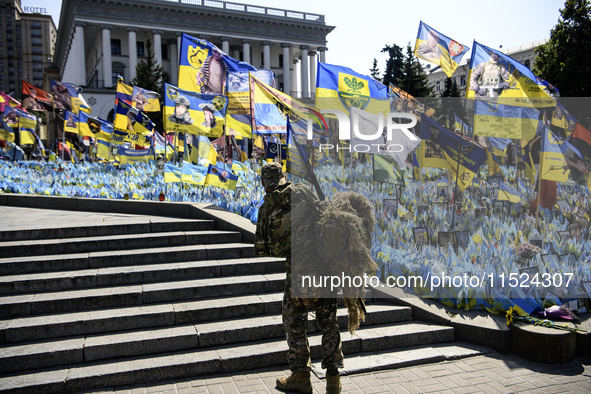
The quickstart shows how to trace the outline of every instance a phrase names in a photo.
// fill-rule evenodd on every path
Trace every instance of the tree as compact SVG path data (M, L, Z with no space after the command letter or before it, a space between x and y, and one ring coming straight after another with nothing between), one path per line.
M534 72L537 76L556 86L560 91L561 97L588 97L591 93L591 6L588 0L566 0L564 8L560 10L561 15L556 26L552 29L549 41L535 49L537 54Z
M370 70L370 74L372 78L376 80L381 82L381 79L379 74L380 72L378 67L377 64L378 63L376 58L374 58L372 67Z
M439 122L446 125L450 129L453 123L454 115L455 114L461 117L459 118L464 118L463 100L458 98L461 96L455 78L446 78L444 90L441 95L441 106L439 111Z
M456 80L451 78L446 78L445 83L444 91L442 92L441 97L460 97L460 92L458 88Z
M415 97L429 97L431 94L431 89L428 85L428 81L426 75L422 66L418 60L414 58L414 50L408 43L405 60L404 73L407 80L407 84L405 88L404 85L398 87L406 90L411 95Z
M381 52L383 53L387 52L389 54L389 58L386 64L386 68L382 82L384 85L389 86L389 84L392 84L402 88L402 82L406 79L403 71L404 59L402 48L395 44L391 45L393 46L387 45L383 48Z
M145 55L141 62L138 63L136 67L136 74L131 83L136 86L159 93L162 99L164 91L164 72L163 67L158 65L155 58L152 43L152 38L148 35L146 42ZM163 101L161 98L161 109L158 111L148 113L149 118L155 125L155 129L160 131L164 130L162 110L163 106Z

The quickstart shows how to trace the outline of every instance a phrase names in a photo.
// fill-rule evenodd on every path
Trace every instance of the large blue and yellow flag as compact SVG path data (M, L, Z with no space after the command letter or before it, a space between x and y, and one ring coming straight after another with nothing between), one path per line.
M132 101L133 93L133 87L126 84L121 80L117 80L116 93L116 103L115 103L117 106L118 101L122 100L125 101L130 102Z
M270 86L274 86L275 75L272 71L266 70L258 70L256 71L232 71L228 72L226 88L227 86L228 104L226 115L226 126L240 133L242 137L252 138L252 124L250 98L249 72L260 81Z
M531 107L522 107L485 101L476 101L474 108L474 135L512 139L523 139L530 140L535 136L537 128L539 116L539 111Z
M126 130L126 131L144 136L149 136L153 135L154 128L154 124L146 114L134 107L132 107L130 103L124 100L117 100L114 122L114 127L119 130Z
M470 62L469 83L466 93L467 98L487 100L493 100L501 104L535 108L555 106L558 90L547 82L535 76L529 68L501 52L485 46L474 41Z
M262 82L251 74L250 77L250 88L252 123L252 129L255 134L285 134L287 131L287 120L289 119L293 132L298 135L308 136L310 135L314 138L329 137L331 134L326 121L322 115L317 110Z
M50 79L53 99L53 105L55 109L61 109L69 111L76 114L80 111L91 113L91 109L81 95L82 89L78 86L71 83L60 82Z
M216 95L201 94L180 89L172 85L165 84L164 128L168 131L186 133L196 135L204 135L210 137L219 137L223 132L227 102L226 96Z
M106 142L110 142L112 133L114 129L113 124L103 120L99 118L91 117L86 113L81 111L79 114L79 133L80 135L98 139Z
M79 133L78 126L78 115L72 113L68 111L65 111L64 114L64 127L63 127L65 132L75 133L77 134Z
M242 62L232 58L224 53L212 43L183 34L181 40L178 86L182 89L203 94L214 95L226 95L226 73L229 71L255 71L256 69L248 63Z
M165 183L177 183L182 181L182 169L173 165L166 163L165 162L165 166L164 179Z
M380 82L373 79L369 76L358 73L346 67L318 62L315 107L321 109L332 109L339 110L347 114L351 106L376 114L381 113L388 113L390 110L390 104L388 96L388 88Z
M223 188L230 190L235 190L238 177L227 169L223 168L210 164L208 170L205 183L211 186L215 186Z
M588 185L589 174L587 170L583 175L580 170L586 167L585 162L582 155L575 146L560 137L555 135L549 128L542 126L542 141L540 155L540 177L543 179L560 182L565 182L569 181L584 185Z
M513 203L519 203L521 199L521 193L508 185L504 182L501 182L499 188L498 193L497 200L502 201L509 201Z
M22 145L26 144L30 145L34 145L36 142L36 136L35 132L37 121L37 117L34 115L26 112L22 110L16 110L20 112L19 121L20 143Z
M422 59L439 65L447 76L451 77L457 68L463 56L470 48L440 33L421 21L419 27L416 41L414 51L415 56Z
M153 158L153 153L151 149L138 150L119 147L118 152L120 164L126 164L131 163L142 162L146 163Z
M453 175L458 181L458 185L462 191L469 186L476 173L480 167L486 160L486 152L484 148L471 139L464 138L446 129L428 117L422 114L420 135L425 144L429 143L429 147L421 152L424 155L422 160L418 161L425 167L430 167L430 160L443 160L447 161L447 165L439 167L451 170Z
M208 172L208 167L198 165L194 165L186 162L184 162L182 166L181 179L182 182L194 185L205 185L206 179Z

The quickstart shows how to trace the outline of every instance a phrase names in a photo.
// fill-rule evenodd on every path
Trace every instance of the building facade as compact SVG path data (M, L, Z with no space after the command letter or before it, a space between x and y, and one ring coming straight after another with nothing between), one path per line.
M544 39L512 48L504 52L502 52L531 69L534 67L536 58L535 49L539 46L548 41ZM433 96L441 96L445 88L445 82L448 76L437 66L427 70L428 74L427 76L429 85L432 89ZM464 58L451 78L456 81L461 97L465 96L467 86L469 85L469 74L470 58ZM433 65L429 63L428 65Z
M57 31L52 18L43 8L35 8L21 7L21 0L0 0L0 90L10 94L17 99L21 100L21 80L24 80L37 87L44 89L48 80L44 70L52 64L57 37Z
M63 0L60 18L58 41L55 62L60 71L60 80L74 83L84 88L84 96L93 109L92 114L106 118L114 103L114 93L117 77L121 76L128 85L134 76L136 67L145 54L145 46L148 35L152 37L156 61L163 67L167 82L176 86L178 80L179 52L182 32L212 42L230 56L243 61L251 63L255 68L272 70L277 76L277 88L293 96L309 99L315 88L316 62L325 61L326 37L334 28L325 24L323 15L214 0L122 0L115 3L107 0Z

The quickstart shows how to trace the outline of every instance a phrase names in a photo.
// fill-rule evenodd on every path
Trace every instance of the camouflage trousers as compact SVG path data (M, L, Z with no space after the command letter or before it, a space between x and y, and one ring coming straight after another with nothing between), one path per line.
M311 366L310 351L307 335L309 305L303 303L298 299L291 298L291 276L287 275L282 310L282 317L289 349L287 354L287 358L292 372L309 371ZM322 331L322 368L326 369L330 367L343 368L343 355L341 347L341 340L337 318L337 312L338 302L336 298L315 299L310 305L315 313L317 323Z

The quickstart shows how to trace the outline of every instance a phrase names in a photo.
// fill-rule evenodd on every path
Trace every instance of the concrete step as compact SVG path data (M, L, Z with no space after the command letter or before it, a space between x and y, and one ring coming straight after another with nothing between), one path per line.
M181 280L221 276L244 275L254 273L275 273L283 271L284 263L283 259L262 257L251 257L253 258L217 260L191 261L187 262L88 269L69 271L0 276L0 295L24 295L35 292L46 292L64 290L147 283L171 280ZM17 316L9 313L8 309L0 309L0 317ZM0 296L0 305L9 305L10 300Z
M281 314L272 315L175 326L104 334L98 334L37 342L20 343L3 347L0 353L0 373L19 371L101 360L185 350L195 348L202 348L281 337L285 336ZM411 319L411 308L386 305L369 305L366 319L361 326L399 322ZM347 312L344 307L338 310L340 329L347 330ZM314 318L310 313L308 328L309 333L320 331Z
M495 350L487 347L472 344L465 342L455 342L451 343L439 343L413 346L404 348L404 351L394 350L389 349L378 351L357 353L350 356L346 356L344 368L340 370L340 375L350 375L374 371L407 367L411 366L470 357L495 352ZM312 371L320 378L326 378L326 371L321 368L321 362L312 363Z
M191 280L159 282L111 287L82 288L78 290L70 290L12 296L0 297L0 305L3 311L10 312L28 312L28 315L37 315L129 306L137 306L157 303L246 294L280 291L284 288L285 274L281 273L273 273L261 275L247 275L220 277L209 277ZM96 282L96 277L88 276Z
M13 318L0 321L0 343L13 343L51 338L56 338L146 328L168 326L242 317L281 313L282 291L274 293L244 294L236 296L217 297L198 300L188 300L166 303L122 307L55 314Z
M0 241L19 241L30 240L71 238L104 236L177 231L190 231L211 230L215 228L215 220L187 219L178 219L165 217L153 219L145 223L115 224L104 224L93 226L87 226L81 225L75 221L83 220L83 216L79 217L73 216L72 222L72 226L67 226L51 228L31 229L22 229L0 230Z
M209 374L233 372L275 365L285 365L287 346L284 338L278 338L252 342L226 345L216 348L195 349L142 357L120 358L115 362L108 360L80 365L63 366L53 369L40 369L29 373L5 374L0 377L0 392L39 392L50 393L72 391L84 391L107 387L129 385L146 382L180 378ZM343 352L347 355L360 352L366 342L379 342L385 340L381 333L377 330L364 332L373 328L362 327L354 335L342 334ZM450 332L453 338L453 328L427 324L413 323L413 330L424 332ZM321 333L313 333L309 338L312 358L317 360L321 355ZM403 325L399 323L386 326L392 335L396 336ZM392 349L395 341L384 342L382 349ZM449 336L435 334L430 336L431 339L440 338L449 338ZM407 348L400 348L399 353L407 352Z
M248 243L215 243L211 244L190 245L132 250L110 251L56 255L32 256L0 258L0 275L12 275L26 273L63 271L110 267L191 261L241 258L253 256L253 246Z
M233 243L241 241L241 232L208 230L200 231L183 231L137 234L138 233L69 238L0 242L0 256L20 257L25 256L53 255L75 253L86 253L109 250L111 251L118 250L164 247L187 245L220 243L229 242Z

